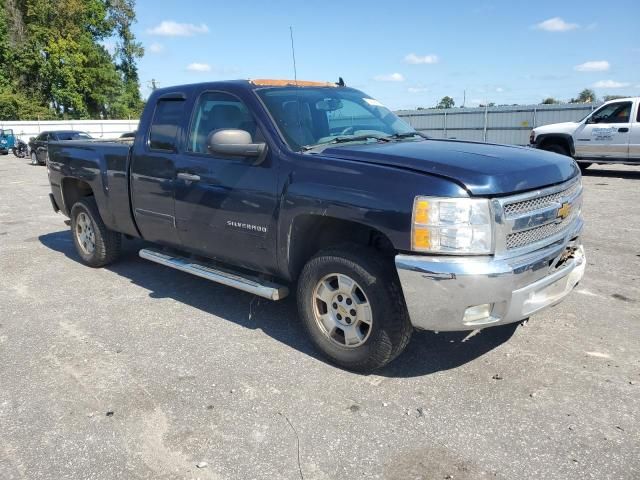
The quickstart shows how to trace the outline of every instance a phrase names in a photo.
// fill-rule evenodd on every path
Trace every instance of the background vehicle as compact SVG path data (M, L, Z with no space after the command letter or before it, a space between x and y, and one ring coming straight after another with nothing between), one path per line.
M90 135L84 132L69 130L65 130L63 131L47 131L40 133L37 137L33 137L30 139L29 146L31 153L31 165L45 165L48 154L48 146L50 141L86 140L93 139Z
M469 330L519 321L563 299L583 276L585 261L580 241L582 185L577 165L567 157L526 148L425 139L376 100L355 89L325 83L273 80L205 83L155 90L147 102L133 146L118 142L52 142L48 148L52 207L71 218L72 235L81 260L95 268L114 262L120 251L122 235L142 238L158 246L139 251L143 258L276 301L295 289L301 320L315 346L335 363L353 370L370 370L385 365L403 351L414 328L437 330Z
M4 129L0 131L0 154L5 155L14 147L16 139L12 129Z
M28 156L29 154L29 149L27 143L17 138L14 147L12 148L12 152L16 157L20 158L24 158Z
M543 126L533 129L530 138L530 143L538 148L573 157L578 163L581 169L585 169L593 163L607 163L640 164L640 97L613 100L606 103L578 122L568 122Z

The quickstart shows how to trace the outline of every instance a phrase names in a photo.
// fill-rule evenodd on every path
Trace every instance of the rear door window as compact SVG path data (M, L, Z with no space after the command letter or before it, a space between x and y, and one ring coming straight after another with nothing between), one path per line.
M149 148L153 150L170 151L174 152L177 151L178 133L182 124L185 105L185 101L181 99L160 99L156 106L149 133Z

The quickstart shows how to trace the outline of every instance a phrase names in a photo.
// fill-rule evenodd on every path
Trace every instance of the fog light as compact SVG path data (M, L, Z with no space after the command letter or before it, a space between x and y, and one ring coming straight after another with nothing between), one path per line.
M466 308L463 319L463 323L467 324L472 323L481 322L490 318L493 304L483 304Z

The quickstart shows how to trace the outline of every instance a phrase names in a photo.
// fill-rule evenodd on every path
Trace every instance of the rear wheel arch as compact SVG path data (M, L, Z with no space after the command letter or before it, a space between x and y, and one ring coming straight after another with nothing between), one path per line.
M94 194L93 190L89 183L79 179L70 177L62 179L61 185L64 213L70 215L73 205L82 198L95 195Z

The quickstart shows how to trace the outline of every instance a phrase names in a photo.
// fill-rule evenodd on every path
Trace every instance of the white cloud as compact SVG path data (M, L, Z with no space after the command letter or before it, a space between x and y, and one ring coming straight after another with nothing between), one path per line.
M161 44L156 42L149 45L148 50L151 53L157 54L163 52L164 50L164 45Z
M417 55L414 53L410 53L404 57L405 63L417 65L415 64L434 64L439 62L439 58L436 54L432 54L421 56Z
M588 61L584 63L575 66L574 70L582 72L598 72L607 71L611 68L609 62L604 60L598 61Z
M152 28L147 30L147 33L154 35L175 37L176 36L192 36L198 34L208 33L209 29L207 25L203 23L198 25L187 23L180 23L172 21L165 21Z
M494 90L499 93L500 93L504 92L504 88L500 87L498 87Z
M536 29L543 30L551 32L563 32L573 30L578 28L580 26L578 24L565 22L562 18L558 17L554 17L538 23L534 26Z
M391 74L384 74L376 75L374 78L375 81L386 82L401 82L405 81L405 77L402 74L398 73L393 73Z
M428 90L428 88L424 87L416 86L414 87L408 87L407 90L410 93L420 93L427 92Z
M187 66L187 70L193 72L209 72L213 69L212 68L209 64L204 63L200 63L194 62L196 63L192 63Z
M592 86L595 88L622 88L629 87L631 83L624 82L620 82L612 80L602 80L597 82Z

